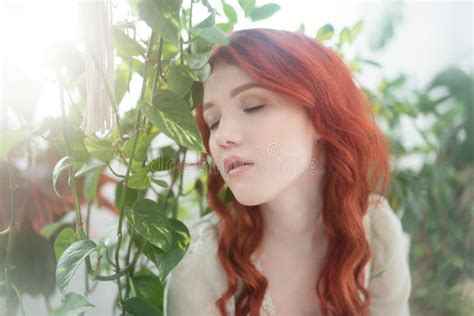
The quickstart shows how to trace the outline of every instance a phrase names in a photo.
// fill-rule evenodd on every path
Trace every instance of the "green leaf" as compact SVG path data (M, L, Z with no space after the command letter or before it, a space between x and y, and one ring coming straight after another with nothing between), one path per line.
M88 173L85 177L84 182L84 194L87 201L90 202L94 201L96 199L96 195L100 177L102 173L102 169L97 169L93 171L95 172Z
M161 310L163 310L164 287L160 279L151 271L144 267L142 269L133 275L133 283L136 290L137 296L146 300L152 303L156 307Z
M350 42L351 42L355 39L362 29L365 21L361 20L357 22L356 22L354 26L352 28L350 32Z
M316 37L319 41L323 42L324 41L329 40L333 37L334 33L334 27L330 24L324 24L318 31Z
M206 81L210 75L211 71L211 67L209 63L206 63L204 66L197 71L197 75L200 81Z
M238 2L240 6L244 11L245 15L245 17L250 17L252 14L255 8L255 5L256 1L254 0L239 0Z
M157 316L161 316L162 312L151 303L148 301L142 298L138 297L131 297L126 300L124 304L124 308L126 312L134 316L150 315Z
M167 182L163 180L159 179L152 178L151 181L164 188L168 188L169 186Z
M211 43L215 44L219 44L228 45L229 41L224 32L217 27L215 26L209 26L211 27L201 28L195 29L194 32L196 35L202 38Z
M29 132L22 130L9 130L0 133L0 160L3 160L12 149L19 144L27 140L30 136L30 132Z
M265 19L270 17L282 8L278 4L274 3L270 3L264 5L260 7L256 7L253 11L251 15L251 20L253 21L257 21Z
M301 23L297 30L297 32L299 32L304 33L305 31L305 24L303 23Z
M57 162L53 170L52 178L53 182L53 188L55 192L58 196L60 196L59 192L58 192L56 187L58 179L61 173L67 168L73 164L73 158L69 156L65 156Z
M136 171L129 177L128 186L133 189L140 190L144 190L148 188L150 184L150 179L148 176L148 167L144 167Z
M176 166L177 162L174 158L166 156L162 156L155 159L148 164L148 167L151 172L156 172L160 171L169 170Z
M346 27L344 27L340 33L339 39L340 45L347 44L345 43L350 43L351 39L350 34L350 30Z
M159 132L151 132L150 134L142 133L139 134L135 151L134 161L142 163L147 157L149 147L153 139ZM134 137L130 137L126 142L124 146L123 152L126 158L130 158L132 151L133 147Z
M52 311L51 316L75 316L80 314L96 306L88 302L87 298L80 294L76 293L67 293L63 299L62 306L57 309Z
M144 20L154 31L162 36L176 46L179 46L179 12L182 0L141 0L137 5L140 18Z
M230 23L232 22L228 22L226 23L217 23L216 26L217 27L222 31L227 34L231 32L232 32L233 28L234 28L234 24Z
M76 241L75 235L73 230L69 227L67 227L60 232L54 243L54 252L57 260L59 261L59 259L66 249L72 244Z
M153 106L145 102L139 103L140 108L148 119L155 125L165 134L179 144L189 149L201 152L205 152L205 148L202 141L199 130L197 128L190 108L184 99L169 90L158 90L153 99Z
M203 97L203 88L202 84L198 81L194 81L191 89L192 93L191 94L193 105L192 104L192 109L195 109L198 104L202 101Z
M366 64L368 64L374 66L378 68L382 68L382 65L381 64L376 62L372 60L364 59L360 59L360 61Z
M209 0L202 0L203 5L207 8L208 12L214 12L215 10L209 2Z
M83 262L87 256L95 250L97 246L92 240L81 240L74 243L64 251L58 262L56 272L56 283L63 297L72 277L79 266Z
M107 165L104 162L96 159L92 159L81 167L75 174L74 176L77 177L79 177L91 171L99 168L101 169L105 167Z
M84 144L87 150L91 155L93 157L100 160L107 162L111 161L114 157L114 154L111 141L104 139L100 139L88 137L84 139Z
M195 54L189 56L188 59L188 66L194 71L195 71L201 68L206 64L208 63L209 56L209 52L203 52L201 53L193 53ZM200 40L199 37L196 41ZM194 43L193 41L191 44Z
M227 17L228 18L230 23L234 24L238 22L237 12L235 10L232 6L226 3L223 3L223 9L224 13Z
M115 27L114 26L113 35L114 46L117 50L117 55L122 57L127 58L131 56L139 56L145 54L145 50L138 42L131 38L121 30Z
M138 200L133 206L131 210L127 211L126 214L130 223L138 233L151 243L163 251L168 251L172 243L172 228L166 216L161 211L157 203L148 199Z
M131 208L136 201L137 201L140 191L132 188L128 187L125 192L125 196L124 205L125 208ZM123 180L118 182L116 186L115 199L115 204L118 209L122 209L121 200L122 193L123 189Z
M129 77L134 69L129 66L128 60L123 62L118 64L115 71L115 100L116 104L120 104L123 98L129 87Z
M177 64L172 64L170 67L167 78L168 88L173 91L180 96L185 96L190 90L193 83L193 74L190 68L183 64L175 65Z
M57 231L59 227L60 227L65 224L61 222L54 222L42 228L40 232L42 236L43 236L47 239L48 239Z
M214 12L211 14L206 18L205 19L194 26L193 25L193 30L200 28L205 28L210 27L214 25L215 25L215 14Z
M360 73L362 70L362 69L358 60L352 60L349 64L349 66L351 70L352 71L356 73Z
M158 269L159 273L159 277L162 282L165 282L166 277L179 262L182 259L188 248L190 243L190 234L188 228L181 222L172 218L168 218L169 221L172 227L172 243L170 248L168 251L164 251L147 243L144 249L144 253L154 262Z

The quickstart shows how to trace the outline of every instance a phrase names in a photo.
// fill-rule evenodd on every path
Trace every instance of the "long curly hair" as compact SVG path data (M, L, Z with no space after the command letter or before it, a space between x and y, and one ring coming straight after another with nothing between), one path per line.
M373 256L366 236L362 219L367 211L371 192L387 196L391 174L389 157L390 145L376 124L368 99L356 85L352 74L336 52L302 33L262 28L233 31L228 37L229 45L217 45L213 47L209 60L211 68L218 63L226 63L238 66L266 88L278 93L293 97L306 107L315 130L321 137L326 157L325 172L322 185L322 221L328 237L328 245L325 264L315 284L315 294L320 298L322 315L368 315L370 296L364 285L364 268ZM263 222L258 206L244 206L232 197L230 202L223 201L221 191L226 185L213 162L207 176L207 192L208 206L219 215L218 257L227 275L229 284L226 292L215 303L222 316L227 315L226 304L236 294L235 315L258 315L269 282L257 269L251 261L251 256L261 243L263 232ZM196 121L207 151L200 157L206 160L209 154L209 130L203 119L202 100L196 107Z

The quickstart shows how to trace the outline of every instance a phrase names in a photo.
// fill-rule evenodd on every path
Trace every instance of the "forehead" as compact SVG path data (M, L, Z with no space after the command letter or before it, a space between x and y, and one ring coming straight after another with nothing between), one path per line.
M248 82L257 82L248 74L242 70L238 67L234 65L223 63L219 63L213 66L212 72L208 78L203 84L204 92L204 100L212 99L215 95L224 94L228 95L233 88Z

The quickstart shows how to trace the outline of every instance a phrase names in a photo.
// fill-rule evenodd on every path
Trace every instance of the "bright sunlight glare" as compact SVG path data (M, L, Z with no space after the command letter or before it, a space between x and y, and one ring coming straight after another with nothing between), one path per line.
M58 52L67 47L66 43L73 43L80 35L78 19L78 8L75 1L69 0L55 1L44 0L40 1L3 1L0 5L0 18L1 46L0 51L2 62L3 86L8 95L21 98L22 93L33 93L38 92L38 102L35 107L37 112L30 115L38 117L57 116L59 112L59 105L57 99L57 87L53 80L55 75L51 73L51 65L57 62ZM15 84L15 81L26 77L32 85Z

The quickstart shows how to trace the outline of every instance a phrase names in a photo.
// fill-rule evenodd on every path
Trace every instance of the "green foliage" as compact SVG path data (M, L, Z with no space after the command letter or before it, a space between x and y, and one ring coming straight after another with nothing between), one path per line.
M165 214L159 211L159 207L157 203L148 199L143 199L135 202L131 210L128 210L126 214L132 227L137 231L149 242L160 249L164 252L167 252L170 248L172 241L172 237L171 233L172 229L168 219Z
M253 21L257 21L269 18L282 8L277 4L273 3L269 3L264 5L260 7L255 7L252 12L251 16L251 20Z
M87 150L93 158L95 158L105 162L111 161L114 157L114 153L112 149L112 144L109 140L105 139L101 139L91 138L88 137L84 139L84 144Z
M378 90L369 95L381 125L389 127L385 132L391 140L395 164L390 201L394 208L403 211L402 224L411 237L410 262L413 287L411 310L414 314L447 315L467 315L466 311L472 310L473 306L464 288L469 286L469 275L473 275L470 255L472 251L472 223L470 219L474 213L473 181L474 177L474 157L472 143L472 112L473 104L472 95L473 79L459 69L449 68L437 75L425 89L416 92L414 101L402 98L400 93L406 84L406 79L403 75L391 80L382 80ZM421 137L423 144L410 147L406 145L402 135L398 132L402 119L411 121L413 132ZM417 157L422 163L419 168L407 167L396 163L408 157ZM440 96L433 92L441 87L445 92ZM430 123L420 127L420 120Z
M154 93L153 101L153 105L142 102L139 106L147 118L154 124L165 134L174 140L179 144L187 148L201 152L205 151L199 132L196 126L189 106L185 100L171 90L160 90Z
M53 184L53 188L57 195L60 196L60 195L57 190L57 184L59 177L63 171L73 164L73 160L71 156L66 156L57 162L53 170L52 178Z
M56 276L56 283L62 295L65 296L65 293L70 281L80 264L85 260L88 255L96 249L97 245L91 240L81 240L76 242L75 242L64 251L59 260L57 265Z
M170 218L169 223L172 228L171 235L171 245L169 251L165 251L154 244L150 243L145 246L144 253L157 266L159 273L159 277L162 283L164 283L167 276L171 271L180 261L188 249L190 241L190 234L188 229L184 224L177 220Z
M334 33L334 27L330 24L326 24L320 28L317 33L316 38L320 41L324 41L329 40L333 37Z
M132 278L135 289L138 297L143 299L151 303L160 310L163 310L164 288L163 284L159 278L151 271L144 267L141 270L134 274Z
M151 303L149 301L139 297L132 297L126 300L124 307L125 311L130 314L135 316L144 315L152 315L161 316L162 312L158 309Z
M62 157L56 164L52 173L53 187L56 192L64 170L72 167L75 176L67 179L72 191L79 195L75 186L76 181L83 181L81 194L90 207L98 202L97 192L101 178L110 170L117 178L114 203L119 213L119 231L105 241L92 241L85 233L76 236L71 228L63 229L56 239L54 248L58 261L56 272L57 286L63 296L62 304L52 315L75 315L93 307L83 295L67 292L68 285L78 267L85 261L88 273L96 282L121 279L116 307L131 315L162 315L165 278L185 255L190 243L190 232L181 220L188 216L188 206L182 203L184 198L198 206L202 216L209 211L206 196L205 176L198 176L186 189L181 168L188 152L203 153L205 149L192 112L202 100L203 88L201 82L210 75L209 53L214 45L228 45L227 34L232 31L238 20L238 10L252 22L271 17L281 9L276 3L257 5L255 0L239 0L237 9L223 0L221 13L207 1L129 0L136 21L120 21L114 25L113 38L118 62L115 74L115 103L118 107L130 87L131 76L139 75L143 80L140 97L129 112L120 115L118 125L105 136L87 136L79 129L85 100L84 84L78 79L85 70L75 65L64 64L70 74L63 90L74 89L80 96L62 119L48 119L34 132L27 126L17 130L8 130L1 133L0 161L41 137L57 149ZM403 228L411 235L410 265L415 286L412 295L412 310L431 315L458 315L471 306L462 299L463 287L473 273L468 254L472 253L472 219L474 200L472 193L474 142L473 78L457 68L450 68L436 76L428 87L407 95L407 77L402 74L394 78L382 78L376 89L361 88L370 101L377 120L391 144L394 165L390 205L402 215ZM324 24L312 37L333 48L356 74L364 71L366 66L382 68L381 64L349 51L363 29L363 20L337 30L332 24ZM409 122L424 142L411 148L400 133L402 122ZM147 42L137 37L137 21L144 21L153 32ZM210 14L193 26L192 6L202 5ZM47 239L56 234L64 224L56 223L43 229L42 233ZM401 160L418 156L422 165L418 168L402 165ZM174 144L158 148L153 141L157 136L166 136ZM232 199L232 191L225 185L218 198L227 203ZM126 261L116 272L110 253ZM94 251L97 255L96 266L89 264ZM217 13L228 21L216 24ZM127 225L128 233L122 232L122 225ZM305 33L305 27L302 23L298 30ZM436 95L440 88L446 93ZM76 201L76 210L82 206ZM428 122L421 126L420 121Z
M179 44L179 13L181 5L181 0L137 0L137 6L139 17L145 21L154 31L172 44L178 46Z
M67 293L62 300L62 306L52 311L51 316L73 316L78 315L96 306L92 304L87 300L87 298L80 294L76 293Z
M57 260L59 261L60 258L66 249L72 244L76 241L75 234L74 236L74 231L69 227L62 230L56 239L54 245L54 252Z

